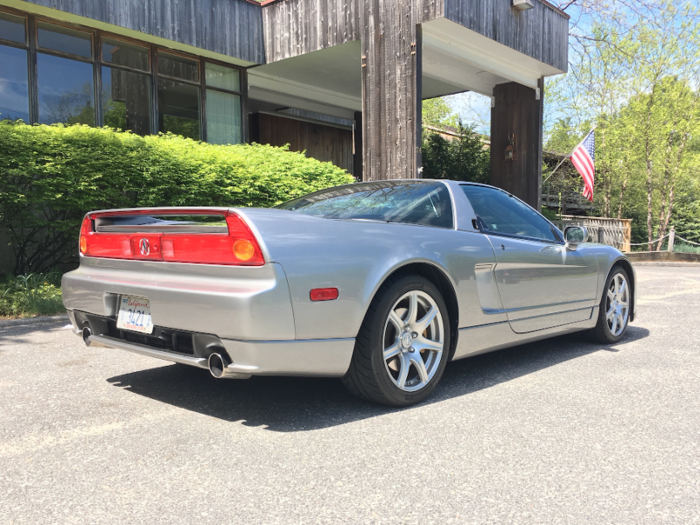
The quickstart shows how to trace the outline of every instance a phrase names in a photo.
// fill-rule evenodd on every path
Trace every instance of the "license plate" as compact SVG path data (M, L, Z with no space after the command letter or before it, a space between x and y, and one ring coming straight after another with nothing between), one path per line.
M153 332L153 326L151 318L150 305L149 299L142 297L125 295L121 297L120 308L117 321L117 328L138 332L150 334Z

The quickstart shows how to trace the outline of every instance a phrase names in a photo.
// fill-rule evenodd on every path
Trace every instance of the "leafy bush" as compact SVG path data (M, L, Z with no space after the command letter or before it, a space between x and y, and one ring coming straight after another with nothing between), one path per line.
M436 133L424 133L424 138L422 146L423 177L431 179L446 179L484 183L489 183L490 177L490 152L484 146L480 138L472 128L463 126L461 122L458 130L459 136L449 140Z
M258 145L211 145L172 135L142 137L105 128L97 129L82 125L70 126L34 126L4 121L0 123L0 227L8 232L16 263L13 273L43 272L56 268L67 268L76 263L79 225L86 212L99 209L150 206L243 206L268 207L322 188L352 182L353 178L340 168L280 148Z
M64 311L60 286L60 274L55 272L50 274L30 274L11 278L5 282L0 284L0 317L32 316L37 315L50 315Z

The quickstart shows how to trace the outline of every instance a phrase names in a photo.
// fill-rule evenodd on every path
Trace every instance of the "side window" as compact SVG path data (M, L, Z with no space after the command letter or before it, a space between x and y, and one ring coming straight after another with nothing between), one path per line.
M489 233L509 235L539 239L556 242L558 240L552 230L550 225L546 220L525 204L501 191L487 187L471 185L462 185L462 188L471 204L483 229Z

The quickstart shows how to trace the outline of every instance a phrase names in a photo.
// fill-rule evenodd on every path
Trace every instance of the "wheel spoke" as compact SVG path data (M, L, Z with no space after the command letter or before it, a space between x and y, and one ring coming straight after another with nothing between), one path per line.
M417 315L418 305L418 298L416 292L412 292L409 296L409 307L404 321L406 325L415 323Z
M613 335L616 335L617 329L617 317L615 314L612 318L612 322L611 331Z
M623 278L621 281L621 284L617 296L618 294L618 299L621 298L621 297L626 290L626 282Z
M395 326L396 330L400 333L405 325L403 320L398 315L395 310L392 310L389 315L389 321Z
M398 339L394 344L384 350L384 360L388 360L394 357L400 353L401 352L401 348Z
M609 320L611 319L615 312L615 308L611 306L609 310L606 313L606 319Z
M427 383L429 379L428 373L424 362L419 354L412 358L411 357L411 361L416 368L420 378L421 383Z
M399 354L399 358L400 364L399 374L396 381L399 388L404 389L405 385L408 375L410 367L410 361L406 358L405 354Z
M443 351L443 343L435 341L430 340L420 335L414 342L414 348L418 351L424 350L435 351Z
M612 290L608 290L607 292L607 296L608 298L611 302L614 301L615 297L615 295Z
M414 331L420 334L425 331L434 319L438 312L438 308L433 305L423 318L415 322L414 327Z

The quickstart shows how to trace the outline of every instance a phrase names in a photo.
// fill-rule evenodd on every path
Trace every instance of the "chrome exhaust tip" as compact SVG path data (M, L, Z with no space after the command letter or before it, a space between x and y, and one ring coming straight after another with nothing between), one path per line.
M92 335L92 331L89 327L85 327L82 331L82 338L87 347L91 346L90 337Z
M229 359L217 353L211 353L208 359L209 370L213 377L218 378L223 378L226 374L227 368L230 363Z

